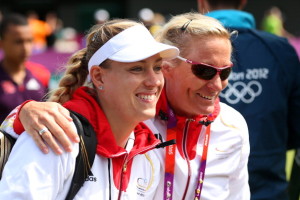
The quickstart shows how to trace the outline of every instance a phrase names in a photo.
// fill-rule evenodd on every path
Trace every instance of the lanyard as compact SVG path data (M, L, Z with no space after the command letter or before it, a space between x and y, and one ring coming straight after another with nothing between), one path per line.
M172 145L171 145L166 148L165 169L164 191L164 200L172 200L173 191L174 179L174 171L176 162L175 160L176 148L176 144ZM203 149L201 159L198 175L198 179L197 186L195 190L195 200L199 200L200 198L204 180L206 165L207 153L209 144L210 132L210 124L208 124L206 129L204 141L203 145ZM176 139L176 132L175 128L168 128L167 133L167 141L171 140Z
M164 200L172 200L173 187L174 177L175 162L176 144L165 147L167 148L166 149L165 168L164 191ZM176 139L176 131L173 129L168 129L167 132L167 141L171 140Z
M199 172L198 177L198 181L197 186L195 192L195 200L199 200L201 195L204 179L206 166L207 154L209 143L210 136L210 132L211 124L209 124L206 128L205 137L203 147L203 151L200 164Z

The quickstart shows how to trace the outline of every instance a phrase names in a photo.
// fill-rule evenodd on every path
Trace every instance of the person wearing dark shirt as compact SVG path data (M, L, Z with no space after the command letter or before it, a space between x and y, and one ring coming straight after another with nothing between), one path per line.
M0 62L0 121L2 122L9 113L18 105L26 100L32 99L35 100L41 100L46 93L51 72L42 65L27 61L32 52L33 44L33 37L31 29L26 18L19 14L11 14L4 17L0 25L0 47L3 52L3 58Z
M250 150L250 154L248 166L249 172L249 182L251 194L251 200L288 200L288 185L285 168L286 160L286 150L300 148L300 67L299 60L295 51L292 46L288 43L287 39L261 31L256 30L254 17L249 13L241 10L247 2L247 0L198 0L199 11L217 19L221 21L225 27L231 30L237 30L238 34L233 35L232 39L234 50L234 64L233 71L229 79L228 87L220 93L221 101L226 103L238 110L245 118L249 128Z

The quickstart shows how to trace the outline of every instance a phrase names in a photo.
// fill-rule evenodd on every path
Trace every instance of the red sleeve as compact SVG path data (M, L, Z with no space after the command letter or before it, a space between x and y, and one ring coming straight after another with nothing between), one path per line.
M44 85L44 87L48 88L48 85L50 80L51 74L49 70L44 66L40 64L34 62L28 61L26 63L26 67L34 76L35 77Z
M25 131L25 130L19 118L19 113L24 105L29 102L34 100L28 100L24 102L23 102L18 109L18 111L16 115L16 117L13 123L13 126L15 133L20 135L21 133Z

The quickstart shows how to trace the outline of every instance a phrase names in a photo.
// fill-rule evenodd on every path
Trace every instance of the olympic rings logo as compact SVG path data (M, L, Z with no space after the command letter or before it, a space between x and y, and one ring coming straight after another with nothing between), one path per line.
M228 103L232 104L236 104L240 102L241 101L248 104L253 102L256 97L260 95L262 91L262 87L260 83L257 81L253 80L247 83L249 84L239 81L235 82L232 84L228 83L228 86L220 93L220 97L224 98Z

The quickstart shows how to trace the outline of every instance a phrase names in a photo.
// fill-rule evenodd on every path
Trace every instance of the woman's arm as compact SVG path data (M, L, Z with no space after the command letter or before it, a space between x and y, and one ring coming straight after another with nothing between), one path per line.
M250 198L249 178L248 169L248 160L250 152L249 133L247 125L245 119L241 116L240 115L240 120L236 120L240 122L240 130L242 141L242 147L240 150L240 159L236 161L240 163L239 164L232 177L230 177L229 188L230 192L229 197L228 199L247 200L251 199Z
M20 135L22 133L19 131L24 129L31 135L35 142L41 150L45 153L49 152L48 146L57 154L61 154L62 150L58 144L59 142L63 148L67 151L72 151L72 146L71 142L79 142L78 136L74 130L71 125L72 119L69 115L69 111L59 104L54 102L39 102L31 101L23 105L16 116L16 118L13 118L13 125L15 132L19 132ZM49 130L40 135L39 131L45 127Z
M77 144L73 144L73 151L70 153L64 153L58 156L53 151L46 155L42 153L34 143L31 137L25 131L17 140L11 153L8 161L5 166L0 183L0 199L64 199L60 196L66 195L70 186L75 166L76 159L79 149Z

